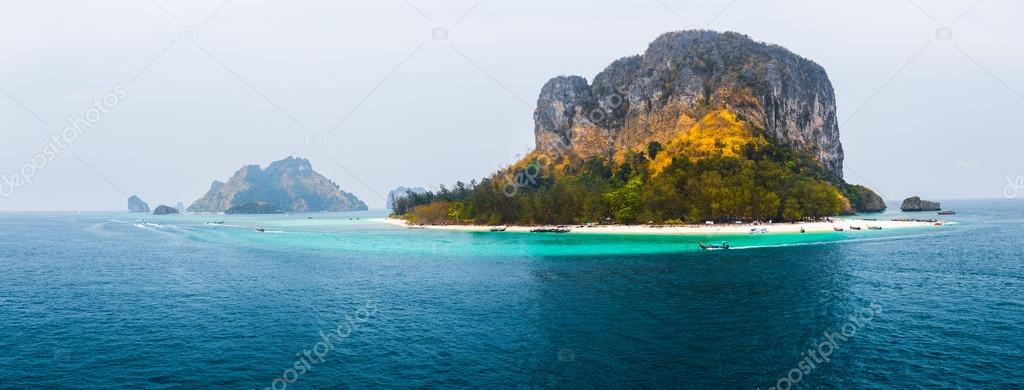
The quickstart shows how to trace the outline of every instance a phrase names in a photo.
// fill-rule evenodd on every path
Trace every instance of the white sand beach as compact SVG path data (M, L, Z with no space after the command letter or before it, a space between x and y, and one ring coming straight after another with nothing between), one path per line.
M836 228L842 228L844 232L857 231L852 228L859 228L863 231L868 231L872 227L884 229L894 229L920 227L941 227L943 222L876 220L867 220L856 218L834 218L832 222L818 222L743 224L685 225L595 225L590 226L570 225L570 234L657 234L680 235L734 235L749 234L752 229L757 229L757 234L761 234L762 230L766 229L765 234L799 234L802 229L808 233L834 232ZM410 225L403 219L385 218L385 222L393 225L414 228L441 230L479 232L488 232L492 226L478 225ZM518 226L508 225L506 232L528 232L538 226Z

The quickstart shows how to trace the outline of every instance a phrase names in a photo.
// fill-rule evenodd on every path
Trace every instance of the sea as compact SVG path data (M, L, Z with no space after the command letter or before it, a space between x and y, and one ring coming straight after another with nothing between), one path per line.
M799 234L760 234L723 237L441 231L398 227L383 222L384 211L256 216L222 215L145 215L114 212L0 212L0 389L135 389L502 388L736 388L761 389L1024 388L1024 202L1017 200L948 200L942 205L958 214L885 212L861 218L942 218L947 224L920 228ZM696 243L729 240L731 250L701 251Z

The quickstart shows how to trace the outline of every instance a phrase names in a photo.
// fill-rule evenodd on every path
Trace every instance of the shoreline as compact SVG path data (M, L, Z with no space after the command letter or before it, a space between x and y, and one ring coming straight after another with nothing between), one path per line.
M802 227L806 233L816 233L837 232L833 229L841 227L844 233L854 231L850 227L860 227L863 232L871 231L868 227L879 227L883 230L922 227L941 227L945 222L935 222L880 220L871 221L860 219L835 218L832 222L808 222L794 223L748 224L682 225L671 226L661 225L597 225L580 227L580 225L568 225L572 230L566 234L607 234L690 235L725 235L800 234ZM476 232L490 232L491 225L410 225L404 220L386 217L383 222L396 226L419 229ZM505 232L518 232L525 233L539 226L507 225ZM756 233L751 233L751 229L757 229ZM768 229L762 234L762 229Z

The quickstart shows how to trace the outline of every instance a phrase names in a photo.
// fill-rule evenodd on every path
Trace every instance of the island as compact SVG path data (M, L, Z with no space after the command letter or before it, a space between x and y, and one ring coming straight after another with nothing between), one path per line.
M845 182L843 175L844 152L840 141L834 90L823 67L780 46L757 42L744 35L700 30L665 33L653 41L643 54L616 59L590 82L581 76L558 76L541 87L534 116L535 150L519 161L480 180L422 193L410 192L395 199L392 217L411 224L465 226L516 225L714 226L702 231L722 231L723 226L785 222L814 223L813 229L840 231L834 216L886 210L885 201L868 187ZM855 229L882 229L884 224L859 222ZM805 231L795 223L789 230ZM885 226L900 225L895 221L886 221ZM928 222L907 223L918 227Z
M137 195L133 195L127 200L129 213L146 213L150 212L150 208L148 204L141 199Z
M937 211L941 210L941 204L938 202L923 200L918 196L913 196L905 199L901 205L901 210L907 212L933 211Z
M227 182L214 181L205 195L191 204L187 210L191 212L226 212L233 209L234 213L244 213L248 210L261 213L272 210L276 212L311 212L367 210L367 205L353 194L341 190L338 185L314 170L309 160L299 157L289 157L272 163L264 169L257 165L247 165L238 170Z
M179 210L175 208L168 206L164 205L160 205L153 211L153 215L164 215L179 214Z

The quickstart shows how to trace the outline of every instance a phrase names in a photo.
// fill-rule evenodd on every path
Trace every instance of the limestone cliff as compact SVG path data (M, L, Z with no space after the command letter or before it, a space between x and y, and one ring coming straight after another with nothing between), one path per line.
M937 211L941 210L941 204L938 202L923 200L917 196L912 196L904 199L901 205L901 210L909 212L926 211Z
M153 215L166 215L179 214L179 210L169 206L164 205L160 205L153 210Z
M130 213L146 213L150 212L150 206L135 194L128 199L128 208Z
M707 31L682 31L663 34L652 42L644 54L616 60L590 82L580 76L563 76L552 79L542 88L534 115L536 149L548 155L571 155L583 158L598 156L618 160L627 150L642 151L652 142L665 144L700 123L708 115L727 110L755 130L762 131L770 138L813 156L838 180L842 179L843 151L839 136L833 87L822 67L779 46L756 42L742 34Z

